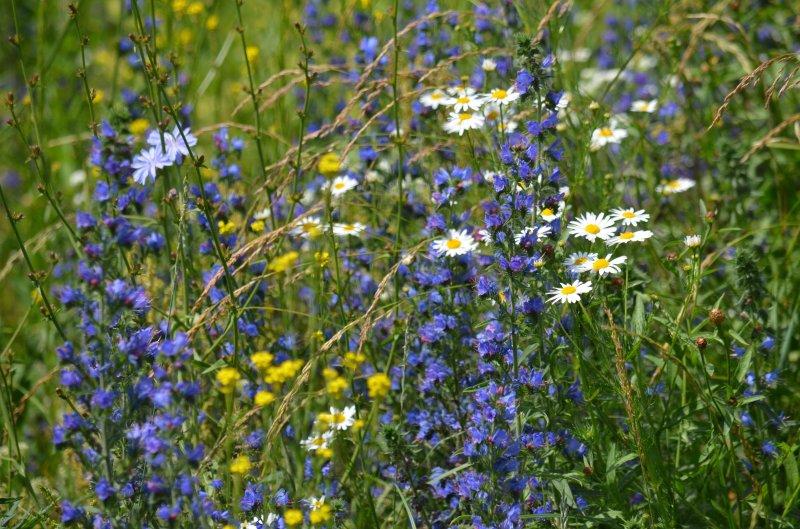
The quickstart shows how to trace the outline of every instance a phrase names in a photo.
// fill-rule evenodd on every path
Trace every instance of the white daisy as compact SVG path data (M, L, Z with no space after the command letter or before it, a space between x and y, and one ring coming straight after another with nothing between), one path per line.
M538 227L534 226L532 227L526 227L516 234L514 236L515 243L519 245L523 238L531 234L536 233L537 238L540 240L545 237L552 232L552 228L549 226L544 226Z
M337 176L329 183L326 182L325 189L330 188L332 196L338 196L342 195L348 191L354 189L358 184L357 180L349 176Z
M489 58L484 58L481 64L481 68L486 72L491 72L496 70L497 66L497 64L493 59Z
M328 448L330 442L333 436L333 431L327 431L323 433L312 435L299 443L309 451L316 451L322 449Z
M604 257L600 258L596 256L591 260L587 260L581 267L581 271L596 273L602 276L619 273L621 270L618 265L624 264L627 260L627 256L620 256L613 259L611 254L609 254Z
M686 178L677 178L679 179L672 180L656 187L656 192L666 195L670 195L676 193L684 192L696 185L696 184L693 180Z
M475 90L471 88L457 90L454 96L445 101L444 104L451 106L456 113L463 112L475 111L479 110L485 101L485 96L479 94L475 94Z
M317 510L321 508L325 505L325 497L324 495L319 498L311 497L306 500L311 510Z
M647 230L633 231L626 231L608 240L607 244L611 245L626 244L632 242L641 242L653 236L653 232Z
M447 123L443 126L445 131L451 133L457 133L461 136L466 130L470 130L482 128L484 124L484 119L481 115L464 112L460 113L452 112Z
M639 223L649 221L650 215L643 210L634 210L634 208L618 208L611 210L611 218L615 221L621 221L623 225L628 225L635 226Z
M333 225L333 231L336 236L344 237L349 236L354 236L359 237L365 229L367 227L365 225L357 222L348 224L340 223Z
M540 212L540 216L547 222L551 222L556 219L560 218L560 214L552 208L548 207L544 207ZM562 202L559 206L559 210L563 209Z
M491 91L485 95L486 101L502 106L503 105L507 105L520 98L520 95L516 88L512 86L507 89L498 88Z
M577 280L570 284L564 284L562 283L560 287L549 291L546 295L550 296L547 302L570 303L574 303L580 301L580 295L592 291L592 286L590 281L583 282Z
M420 101L423 106L434 109L438 109L440 106L445 105L450 98L442 91L437 89L432 92L427 93L420 98Z
M563 262L564 267L571 273L578 273L582 271L583 267L588 261L597 260L598 254L585 252L577 252L569 255Z
M307 217L291 230L292 235L298 235L304 238L315 238L322 233L322 227L321 220L317 217Z
M702 241L701 237L698 235L689 235L684 238L685 245L689 248L696 248L700 246Z
M252 521L246 522L242 525L242 529L258 529L259 526L263 526L263 522L261 518L255 517L251 520Z
M594 130L592 134L590 146L591 150L597 150L609 144L618 144L629 135L625 129L617 128L613 123L608 126L600 128Z
M511 133L517 130L519 125L517 121L509 121L504 123L498 122L496 125L496 129L500 132Z
M348 406L342 410L338 410L334 407L330 407L329 420L329 426L330 430L337 430L341 431L349 429L355 422L355 417L356 411L355 406Z
M472 236L468 234L466 230L457 231L450 229L447 237L434 241L431 248L440 256L454 257L469 253L477 249L477 244Z
M655 100L648 101L640 100L632 102L630 110L631 112L652 113L656 111L657 107L657 101Z
M568 226L568 233L585 238L593 243L597 239L606 240L613 236L614 232L614 221L603 213L596 214L592 213L587 213L571 221Z
M252 216L256 220L267 220L271 218L272 214L270 208L267 207L257 212Z

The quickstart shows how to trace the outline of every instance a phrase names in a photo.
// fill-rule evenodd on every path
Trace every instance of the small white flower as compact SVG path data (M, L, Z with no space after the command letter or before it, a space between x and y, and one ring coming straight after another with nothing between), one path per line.
M578 252L569 255L563 262L564 267L571 273L578 273L582 271L584 265L588 262L597 259L598 253Z
M325 505L325 497L324 495L319 498L313 497L308 498L307 502L311 510L317 510L321 508Z
M469 253L477 249L477 244L472 236L468 234L466 230L454 230L450 229L448 233L447 237L434 241L431 248L440 256L454 257Z
M443 92L437 89L432 92L427 93L420 98L420 101L423 106L434 109L438 109L440 106L445 105L450 98Z
M656 111L657 107L657 101L655 100L646 101L642 100L637 100L632 103L630 110L631 112L652 113Z
M551 222L557 219L561 216L559 212L554 211L553 208L545 207L540 212L540 216L547 222ZM559 211L563 209L563 202L559 206Z
M271 218L272 214L270 208L267 207L258 212L255 213L253 217L256 220L267 220Z
M614 232L614 221L603 213L596 214L592 213L587 213L570 222L568 226L568 234L579 236L593 242L597 239L606 240L613 236Z
M634 208L617 208L612 210L611 211L611 218L615 221L621 221L623 225L637 226L640 222L647 222L651 216L644 211L646 210L634 210Z
M263 526L264 525L261 518L255 517L251 520L252 521L246 522L242 525L242 529L258 529L259 526Z
M507 89L498 88L493 90L484 96L486 101L502 106L503 105L507 105L520 98L520 94L517 92L516 88L512 86Z
M629 135L625 129L617 128L613 123L607 126L595 129L592 134L590 146L591 150L597 150L609 144L618 144Z
M446 100L444 104L451 106L456 113L463 112L478 111L485 102L485 96L475 94L472 88L458 91L454 96Z
M338 410L334 407L330 407L329 420L329 426L330 430L336 430L343 431L349 429L355 422L355 417L356 411L355 406L348 406L342 410Z
M580 268L581 271L586 271L596 273L601 276L619 273L621 270L618 265L624 264L627 260L627 256L620 256L613 259L611 254L609 254L601 258L596 256L591 260L587 260Z
M445 131L451 133L457 133L461 136L466 130L470 130L482 128L484 124L484 118L478 114L473 114L466 112L458 113L452 112L447 123L443 126Z
M336 236L344 237L349 236L354 236L358 237L362 234L366 227L365 225L357 222L348 224L340 223L333 225L333 231Z
M318 237L322 232L322 227L321 220L317 217L306 217L290 231L294 235L298 235L307 239Z
M656 187L656 192L661 193L664 195L669 195L686 191L696 185L693 180L686 178L677 178L679 179L672 180Z
M700 246L702 242L701 236L697 235L689 235L684 238L685 245L689 248L696 248Z
M626 231L608 240L607 244L614 246L620 244L625 244L633 242L641 242L653 236L653 232L647 230L633 231Z
M579 279L570 284L563 284L558 288L550 290L547 294L549 297L548 302L569 303L574 303L580 301L581 294L587 293L592 290L591 282L581 282Z
M333 431L327 431L323 433L312 435L299 443L309 451L316 451L322 449L328 448L330 442L333 436Z
M534 226L523 228L521 231L514 235L514 240L517 245L521 244L523 238L527 236L535 233L538 239L540 240L545 237L552 232L552 228L549 226L544 226L538 227Z
M493 59L489 58L484 58L481 64L481 68L486 72L491 72L496 70L497 66L497 64Z
M334 178L330 184L326 183L325 188L330 187L332 196L338 196L342 195L348 191L354 189L358 184L357 180L348 176L339 176Z

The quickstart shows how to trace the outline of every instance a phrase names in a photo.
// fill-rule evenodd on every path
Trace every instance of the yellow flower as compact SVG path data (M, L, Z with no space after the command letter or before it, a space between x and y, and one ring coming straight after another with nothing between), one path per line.
M303 514L301 510L297 509L287 509L284 514L284 520L287 526L293 527L302 523L303 521Z
M333 455L333 450L330 448L320 448L316 450L316 454L321 457L326 459L330 459Z
M258 391L255 396L254 401L257 406L266 406L270 404L275 401L276 397L272 392L266 391Z
M339 375L338 371L333 368L327 367L323 369L323 377L328 381L332 380L338 377Z
M342 365L346 368L354 371L358 369L361 363L362 363L366 360L366 356L364 354L351 351L345 354L342 360Z
M293 251L285 254L274 259L268 266L268 270L278 273L282 273L294 263L299 256L298 252Z
M328 381L326 385L326 389L329 394L335 398L340 398L342 394L349 384L345 378L336 376L337 377Z
M181 44L185 46L189 45L192 41L194 34L193 30L189 28L183 28L179 34L179 40Z
M330 260L330 256L328 252L316 252L314 257L318 265L322 268L326 267Z
M250 356L250 359L254 366L261 371L263 371L271 367L274 356L270 353L263 351L257 352Z
M328 430L329 426L333 419L330 413L326 412L322 412L317 415L316 419L319 424L319 429L322 431Z
M131 133L136 136L142 136L149 126L148 120L144 118L139 118L133 121L132 121L129 127Z
M264 377L264 381L269 384L279 385L294 377L304 364L304 360L287 360L278 366L268 368Z
M357 419L354 423L352 427L352 431L356 431L364 427L365 423L363 419Z
M252 64L257 59L259 55L259 51L258 47L252 46L248 46L246 49L246 57L248 61Z
M198 15L203 12L204 6L202 2L192 2L186 10L186 13L191 16Z
M309 519L312 524L319 524L327 522L331 517L331 506L324 504L318 508L310 511L309 514Z
M219 370L216 375L216 379L221 385L220 391L224 394L228 394L232 392L237 382L241 379L241 374L234 368L230 367L226 367Z
M219 17L216 15L210 15L206 21L206 22L205 26L208 31L212 31L216 29L218 27L219 23Z
M327 177L332 177L339 173L341 169L341 163L338 155L331 153L325 153L320 159L318 163L318 169L321 174Z
M98 103L102 102L104 98L104 94L103 90L98 89L94 89L92 93L91 92L92 100L94 103Z
M386 396L391 388L391 379L386 375L382 373L376 373L367 379L368 393L371 398L381 399Z
M232 233L235 231L236 227L234 223L230 221L227 222L223 221L219 221L218 224L219 233L224 236Z
M259 233L264 231L265 227L265 223L261 220L258 220L253 222L250 226L250 227L253 232Z
M239 475L247 474L251 470L252 466L250 461L247 456L243 455L239 455L230 465L230 472L234 474L241 474Z
M186 9L187 5L187 0L173 0L172 4L172 8L175 13L181 13Z

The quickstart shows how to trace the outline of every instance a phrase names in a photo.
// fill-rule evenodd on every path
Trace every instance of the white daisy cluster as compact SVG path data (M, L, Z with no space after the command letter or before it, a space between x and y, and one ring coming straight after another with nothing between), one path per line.
M355 406L349 406L340 410L333 407L329 408L329 413L322 413L317 417L315 431L312 435L300 442L309 451L318 451L328 449L333 438L336 433L350 429L356 422L356 410Z
M135 170L132 175L135 182L141 185L146 184L147 180L154 182L158 170L181 162L182 158L189 155L189 148L195 146L198 140L187 128L182 130L176 125L171 132L163 132L163 144L162 135L159 131L154 130L150 132L146 140L150 147L142 150L139 154L135 155L131 167Z
M515 121L509 119L512 115L509 105L521 96L514 86L507 88L496 88L486 93L478 93L473 87L450 88L445 91L437 90L428 93L421 97L420 101L423 106L433 109L437 109L441 106L448 108L450 112L448 119L444 126L444 130L449 133L462 135L465 131L482 128L487 121L494 123L500 128L506 131L513 131L517 125Z
M593 243L599 240L610 246L644 241L654 235L651 231L634 229L641 223L647 222L651 216L644 211L631 208L616 208L607 213L586 213L571 221L567 227L568 234L583 238ZM597 253L593 252L577 252L568 256L563 263L569 274L579 275L585 273L602 277L621 273L621 266L627 262L627 256L615 256L610 252ZM559 287L548 292L550 302L573 303L580 301L580 295L592 291L591 281L583 281L577 279L571 283L564 283Z

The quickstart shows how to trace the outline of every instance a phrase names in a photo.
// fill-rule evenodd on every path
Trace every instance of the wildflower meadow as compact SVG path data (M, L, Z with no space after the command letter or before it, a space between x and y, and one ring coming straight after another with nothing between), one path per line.
M800 528L800 3L785 0L0 0L2 125L0 143L0 528L251 529Z

